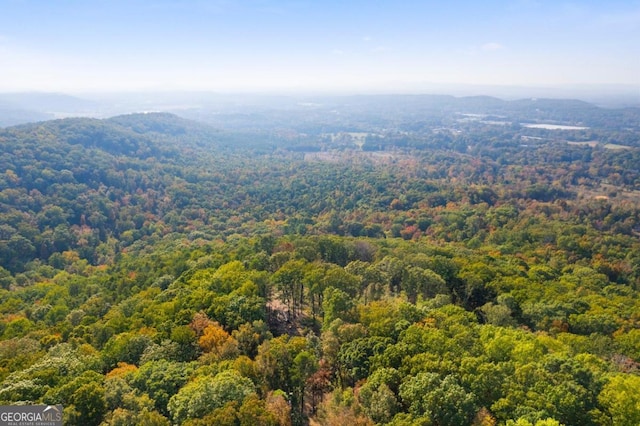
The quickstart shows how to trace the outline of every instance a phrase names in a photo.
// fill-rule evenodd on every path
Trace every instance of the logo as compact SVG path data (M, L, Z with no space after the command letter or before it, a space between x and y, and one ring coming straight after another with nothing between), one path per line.
M0 426L63 426L63 407L60 405L31 405L29 406L0 406Z

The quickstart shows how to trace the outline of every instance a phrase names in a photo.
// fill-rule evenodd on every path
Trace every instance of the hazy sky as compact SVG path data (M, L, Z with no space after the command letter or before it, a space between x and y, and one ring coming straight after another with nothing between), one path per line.
M0 91L45 90L66 92L145 89L280 90L386 90L419 88L423 83L457 83L491 85L627 84L640 86L640 1L626 0L555 1L551 0L441 0L437 1L375 0L316 0L310 1L234 0L0 0Z

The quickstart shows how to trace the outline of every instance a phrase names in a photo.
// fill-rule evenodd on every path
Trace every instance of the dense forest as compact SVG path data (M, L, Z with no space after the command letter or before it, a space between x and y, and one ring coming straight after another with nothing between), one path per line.
M62 404L68 425L538 425L640 425L640 110L605 110L577 101L532 100L508 103L484 98L397 98L376 100L387 107L372 107L356 96L345 106L268 113L271 126L261 126L258 114L208 117L211 126L164 113L133 114L104 119L72 118L0 128L0 404Z

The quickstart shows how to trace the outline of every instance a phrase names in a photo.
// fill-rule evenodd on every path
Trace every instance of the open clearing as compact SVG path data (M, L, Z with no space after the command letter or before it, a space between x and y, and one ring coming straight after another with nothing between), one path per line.
M603 145L604 149L615 150L620 150L631 149L634 147L624 145L608 143ZM594 148L600 143L597 141L589 141L581 142L567 141L568 145L581 146L588 146Z

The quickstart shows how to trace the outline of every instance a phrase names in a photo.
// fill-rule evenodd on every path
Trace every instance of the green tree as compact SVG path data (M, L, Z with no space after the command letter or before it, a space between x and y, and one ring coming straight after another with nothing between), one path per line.
M257 354L258 346L265 340L272 338L272 335L264 321L259 320L252 323L246 323L240 326L237 330L233 330L232 335L236 340L241 353L253 359Z
M295 400L293 401L297 407L295 414L297 418L302 419L305 405L305 395L309 378L318 370L318 361L315 355L306 350L301 350L293 359L293 365L291 369L291 373L293 383Z
M132 333L122 333L111 338L105 345L102 352L103 359L108 368L113 368L119 362L125 362L129 364L138 364L142 355L147 347L151 345L152 341L148 336Z
M181 423L188 419L200 418L217 409L224 407L226 403L235 402L240 404L246 397L255 392L255 388L250 379L243 377L234 370L226 370L213 377L198 377L181 388L178 393L171 397L168 404L168 409L174 422Z
M194 365L181 362L173 362L162 359L160 360L150 361L142 365L134 374L132 380L132 384L142 392L146 393L153 399L156 410L166 416L170 415L167 407L171 397L177 393L187 382L194 370Z
M446 286L446 282L436 273L429 269L425 269L415 266L406 267L401 283L402 290L406 292L408 298L411 303L415 303L418 296L425 298L432 298L439 294L448 294L448 290Z
M178 360L183 361L189 361L195 358L195 357L198 352L197 339L196 334L188 325L184 325L173 328L171 332L171 340L179 344L179 349Z
M283 300L288 307L290 312L295 317L302 307L304 299L304 277L306 266L306 262L302 260L289 260L276 271L272 277L273 282L276 288L280 293Z
M323 324L323 328L328 328L333 321L337 319L348 321L354 320L354 300L347 293L339 289L332 287L327 287L323 293L323 299L322 306L324 314Z
M376 388L369 387L365 388L363 387L360 392L359 397L367 415L376 423L388 423L399 410L400 406L396 395L391 390L387 384L382 383Z
M253 394L248 396L238 410L238 417L240 426L252 426L256 425L267 426L279 426L279 422L276 415L268 410L265 401L258 398L257 395Z
M640 377L636 375L617 374L610 378L598 396L598 400L605 410L612 424L626 426L636 425L640 424L640 392L637 391L640 389Z
M91 426L100 424L106 412L105 390L101 385L95 382L90 382L79 387L71 396L70 401L70 405L68 406L69 414L66 418L66 422L71 425L84 425Z
M370 368L371 358L384 352L387 347L393 343L392 339L376 336L371 337L358 338L341 346L338 355L338 360L343 379L349 384L353 385L356 382L368 376L370 372Z
M453 376L446 376L443 380L435 373L420 373L400 385L399 393L403 401L408 407L411 414L416 417L427 417L433 424L454 426L464 424L469 424L477 410L475 395L467 392L461 387Z

